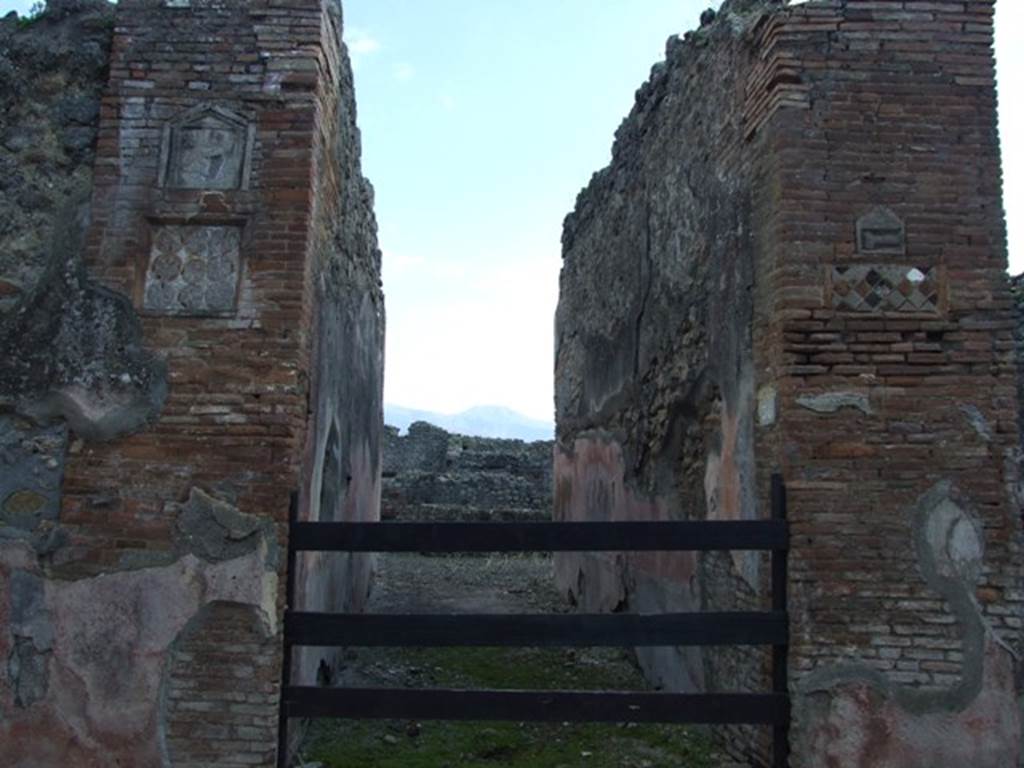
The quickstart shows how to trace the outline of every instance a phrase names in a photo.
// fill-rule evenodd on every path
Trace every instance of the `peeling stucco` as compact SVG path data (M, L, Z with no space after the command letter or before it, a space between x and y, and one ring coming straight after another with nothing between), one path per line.
M858 410L867 415L872 415L874 412L871 406L868 394L864 392L844 391L836 391L810 395L801 395L796 398L797 404L804 408L818 413L827 414L835 413L844 408L850 408Z
M137 766L158 764L155 711L168 649L185 626L209 603L224 602L248 605L258 610L270 634L277 632L278 573L267 568L268 542L260 536L261 544L244 556L212 563L189 554L168 565L68 581L45 579L33 550L23 542L0 543L0 619L7 617L6 630L0 633L0 653L14 685L0 687L0 743L5 744L5 764L15 768L63 764L93 768L98 752L108 756L103 765ZM11 718L13 706L23 710L16 720Z
M979 408L972 404L961 404L960 409L968 423L981 439L987 442L991 442L993 438L993 432L992 427Z
M847 663L825 666L803 677L797 685L798 721L806 725L798 735L801 754L819 754L827 764L870 767L884 765L894 768L949 767L969 764L978 768L1004 768L1017 765L1021 747L1011 736L1020 732L1021 713L1016 702L1015 668L1020 659L1012 646L991 628L975 598L974 589L984 566L983 532L979 521L949 481L942 481L923 494L911 512L914 522L912 545L922 577L933 592L943 597L961 632L963 661L959 682L949 687L929 688L913 687L894 682L884 673L853 657ZM964 736L985 740L984 748Z

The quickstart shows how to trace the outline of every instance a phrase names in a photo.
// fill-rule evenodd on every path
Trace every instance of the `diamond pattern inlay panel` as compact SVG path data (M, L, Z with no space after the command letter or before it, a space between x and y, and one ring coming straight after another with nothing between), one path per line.
M237 227L223 226L184 226L170 225L155 227L145 283L143 309L156 313L174 315L202 315L230 313L235 309L240 259L240 231Z
M901 313L926 313L937 314L940 310L940 279L938 267L918 267L907 265L850 265L846 266L833 266L830 271L830 288L832 308L837 310L870 313L896 312Z

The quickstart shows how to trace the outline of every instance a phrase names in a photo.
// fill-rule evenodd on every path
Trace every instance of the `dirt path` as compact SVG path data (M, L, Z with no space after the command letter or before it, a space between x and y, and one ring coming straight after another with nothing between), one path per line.
M412 554L380 555L374 588L367 611L394 613L493 613L560 612L568 609L554 588L552 560L550 556L490 556L428 557Z

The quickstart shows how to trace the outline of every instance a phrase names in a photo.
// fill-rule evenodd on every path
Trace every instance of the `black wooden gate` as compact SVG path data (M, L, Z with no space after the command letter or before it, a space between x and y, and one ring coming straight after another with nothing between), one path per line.
M287 718L429 719L576 722L650 722L686 724L765 724L773 726L773 767L788 765L789 698L787 691L788 620L786 602L788 531L784 485L779 475L772 476L772 519L751 521L448 523L291 523L289 540L288 591L284 627L284 661L278 765L285 766ZM766 550L771 552L771 611L754 612L711 612L650 615L628 614L509 615L335 614L292 611L295 556L300 551L471 553L492 552L703 551L713 550ZM660 646L771 645L773 650L771 693L660 693L307 687L290 684L291 649L297 646Z

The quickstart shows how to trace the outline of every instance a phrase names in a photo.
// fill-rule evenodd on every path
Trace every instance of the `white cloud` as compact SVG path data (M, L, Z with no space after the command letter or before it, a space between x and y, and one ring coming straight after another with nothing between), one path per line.
M393 72L395 79L401 82L406 82L412 79L415 75L415 69L410 64L402 62L397 64L393 67Z
M1024 271L1024 140L1024 103L1016 95L1015 90L1024 67L1024 3L1003 3L997 3L995 46L999 87L999 115L1004 183L1004 201L1007 219L1010 273L1017 274Z
M381 49L381 43L366 30L358 27L351 27L346 30L344 35L346 42L353 57L363 56L374 53Z
M437 259L415 259L414 271L402 275L397 268L385 277L385 290L389 296L385 390L386 401L443 412L456 412L473 405L499 403L536 418L551 419L553 407L551 389L553 344L552 319L557 297L557 282L560 263L557 246L521 241L500 246L468 263ZM399 260L392 255L392 268Z
M382 261L383 269L391 276L399 276L415 270L425 264L425 259L419 255L411 255L396 253L389 251L382 252Z

